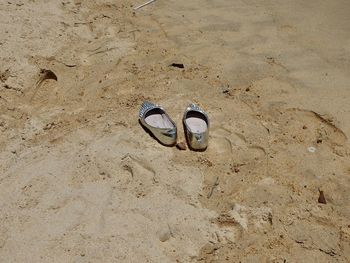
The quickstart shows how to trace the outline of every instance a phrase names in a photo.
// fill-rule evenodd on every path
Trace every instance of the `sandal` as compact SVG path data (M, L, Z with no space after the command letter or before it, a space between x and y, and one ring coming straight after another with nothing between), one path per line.
M161 106L157 105L147 101L145 101L142 105L140 109L139 116L140 123L162 144L167 146L171 146L175 144L177 139L177 129L175 124Z
M183 121L187 142L189 146L192 150L202 151L206 149L208 145L209 133L209 119L207 114L200 108L194 104L190 104L186 109L183 117Z

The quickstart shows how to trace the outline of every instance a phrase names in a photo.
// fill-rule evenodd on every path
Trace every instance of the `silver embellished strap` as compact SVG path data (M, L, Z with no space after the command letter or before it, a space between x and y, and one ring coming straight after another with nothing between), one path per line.
M139 117L142 118L144 117L145 113L152 109L157 108L159 108L159 106L147 101L145 101L141 106L139 113Z
M203 110L197 105L193 103L192 103L188 106L189 110L193 110L203 112Z

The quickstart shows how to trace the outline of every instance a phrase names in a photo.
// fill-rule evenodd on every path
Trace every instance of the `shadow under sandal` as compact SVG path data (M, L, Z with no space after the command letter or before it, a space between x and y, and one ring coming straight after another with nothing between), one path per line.
M192 150L203 151L208 147L209 131L209 119L207 114L200 108L194 104L190 104L186 109L184 114L183 121L187 142L189 146Z
M177 138L177 129L175 124L161 106L153 104L153 103L146 101L141 106L139 114L140 123L162 144L167 146L171 146L175 145Z

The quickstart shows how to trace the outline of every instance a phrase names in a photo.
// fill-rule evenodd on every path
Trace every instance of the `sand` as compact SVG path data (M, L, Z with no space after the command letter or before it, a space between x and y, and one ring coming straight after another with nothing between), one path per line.
M88 0L61 1L47 0L12 0L0 2L0 262L350 262L350 105L350 3L345 0L282 1L226 0L158 1L137 11L132 8L144 1ZM147 134L138 123L138 110L144 99L161 104L178 125L179 141L184 141L181 117L188 103L196 102L209 113L211 124L209 147L206 152L181 151L175 147L164 147ZM173 63L184 63L184 69L168 66ZM321 190L325 200L319 198Z

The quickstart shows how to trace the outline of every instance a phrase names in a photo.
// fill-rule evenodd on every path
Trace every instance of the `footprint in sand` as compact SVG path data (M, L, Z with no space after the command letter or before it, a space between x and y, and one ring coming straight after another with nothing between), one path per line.
M144 161L130 155L126 155L126 156L122 158L121 167L123 168L124 172L128 174L130 179L128 180L129 182L127 188L131 190L137 198L143 197L147 195L151 190L151 188L159 182L155 170Z
M262 147L254 144L247 141L246 137L242 134L236 132L232 132L228 129L220 127L212 130L212 138L210 143L210 147L209 151L215 153L215 157L222 161L227 161L228 158L230 158L236 162L245 163L249 162L263 158L266 154L266 150Z
M349 150L347 146L347 137L343 131L335 125L331 117L327 117L318 113L314 111L307 110L295 108L287 109L287 113L291 116L288 116L291 121L288 126L292 131L297 130L300 126L304 125L303 128L305 131L305 141L309 141L315 144L325 144L329 146L336 155L343 156L349 156Z

